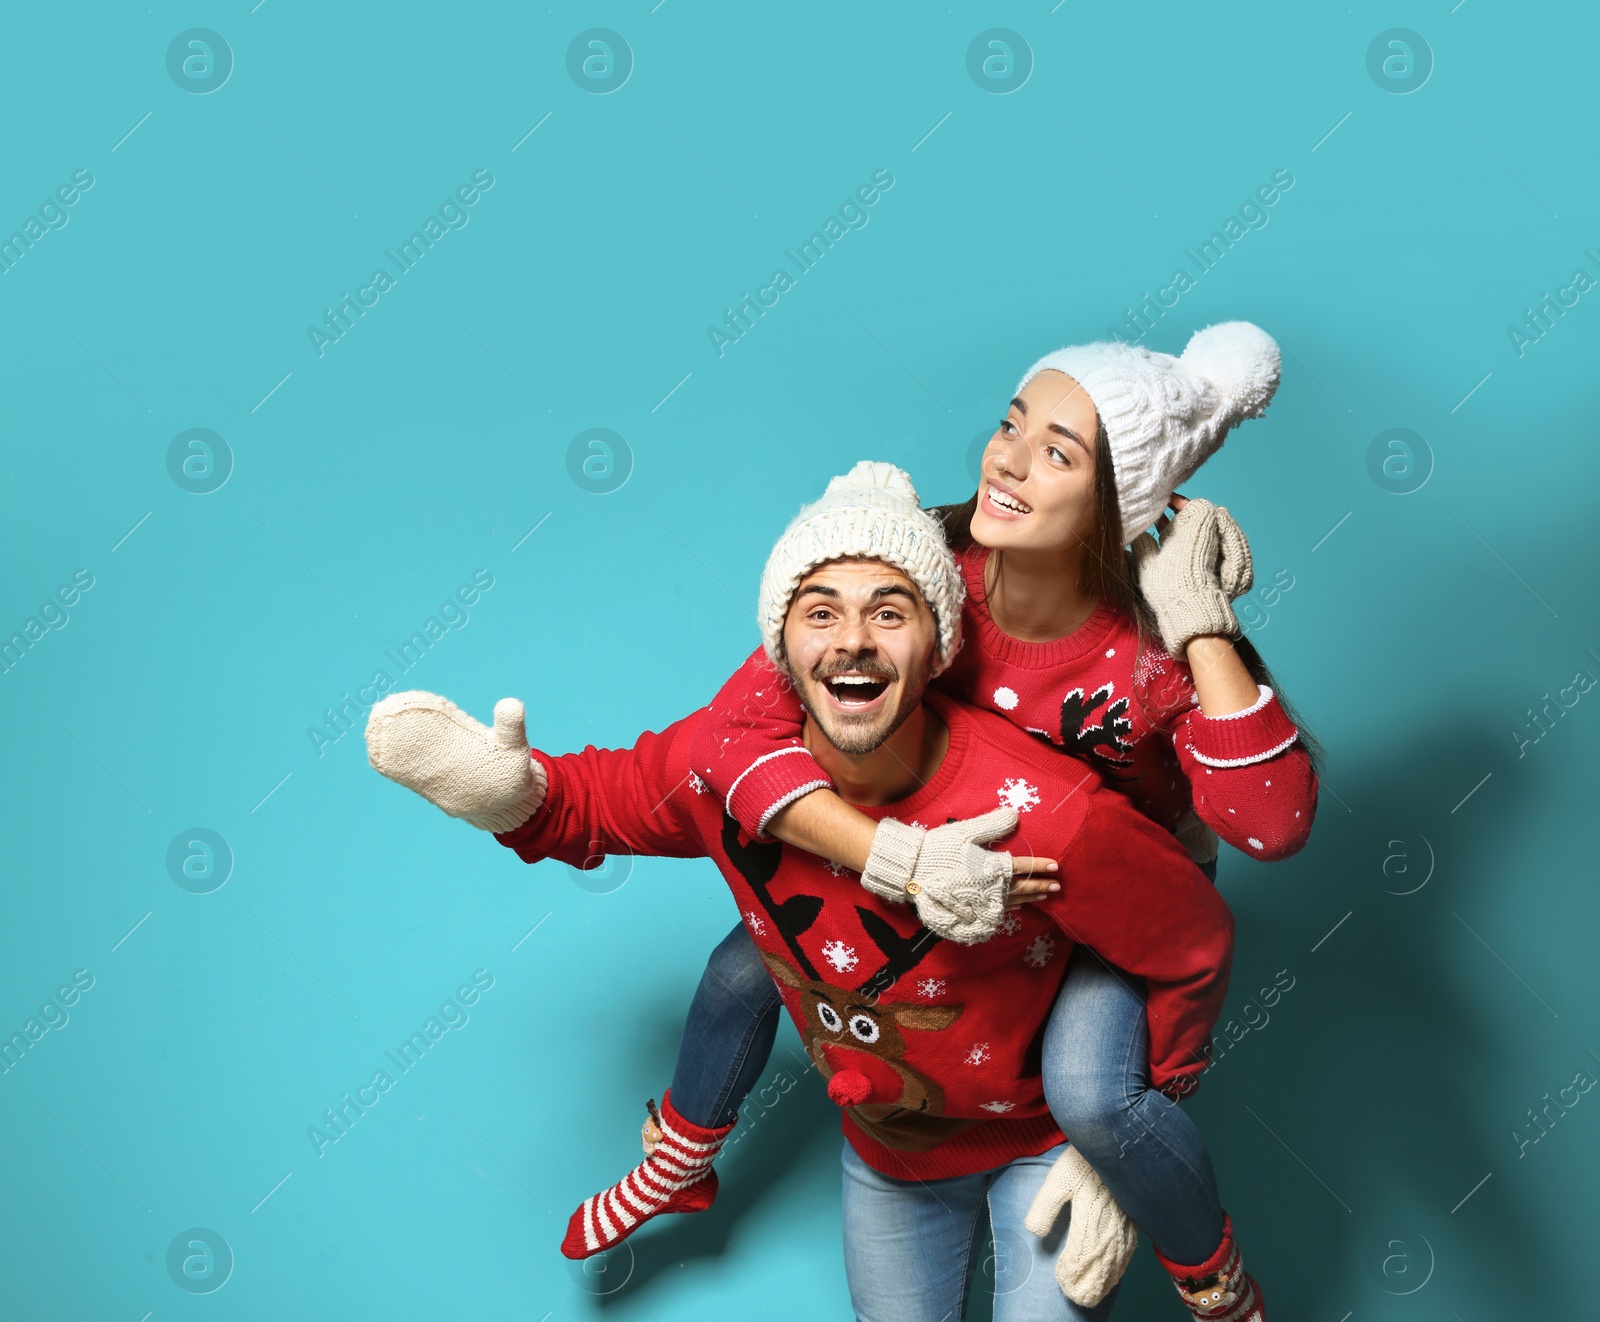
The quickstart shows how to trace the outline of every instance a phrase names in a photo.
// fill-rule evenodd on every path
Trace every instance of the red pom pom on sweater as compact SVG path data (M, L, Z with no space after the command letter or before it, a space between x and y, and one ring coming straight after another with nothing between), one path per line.
M864 1103L871 1094L872 1084L866 1075L854 1070L846 1070L835 1073L828 1085L828 1097L841 1107L851 1107Z

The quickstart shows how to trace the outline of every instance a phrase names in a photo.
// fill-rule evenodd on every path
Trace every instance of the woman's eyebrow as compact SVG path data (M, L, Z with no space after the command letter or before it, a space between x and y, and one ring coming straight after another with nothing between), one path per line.
M1052 422L1047 425L1047 429L1055 432L1077 443L1084 451L1086 455L1090 454L1089 447L1082 437L1072 430L1061 424ZM1010 407L1025 416L1029 413L1025 402L1019 397L1011 400Z
M1077 443L1083 450L1086 455L1090 454L1089 448L1083 438L1075 432L1061 424L1052 422L1048 424L1047 429L1057 433Z

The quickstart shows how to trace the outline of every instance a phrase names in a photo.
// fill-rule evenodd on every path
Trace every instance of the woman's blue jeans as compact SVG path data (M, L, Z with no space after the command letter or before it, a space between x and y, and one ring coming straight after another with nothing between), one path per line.
M1044 1035L1042 1067L1046 1099L1060 1127L1094 1167L1129 1216L1170 1261L1201 1263L1221 1244L1224 1220L1209 1155L1197 1128L1178 1104L1149 1087L1147 1019L1141 982L1104 963L1089 948L1077 947ZM672 1082L672 1104L687 1120L710 1128L730 1123L764 1070L774 1040L781 1004L775 984L741 923L714 950L691 1004Z

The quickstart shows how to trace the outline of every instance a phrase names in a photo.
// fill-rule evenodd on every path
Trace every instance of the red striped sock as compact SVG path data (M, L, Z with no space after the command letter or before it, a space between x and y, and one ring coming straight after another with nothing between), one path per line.
M1231 1218L1225 1215L1223 1238L1216 1251L1201 1264L1190 1266L1177 1264L1156 1250L1156 1256L1171 1277L1181 1297L1193 1316L1206 1322L1265 1322L1263 1294L1257 1282L1244 1271L1242 1260L1234 1240Z
M662 1100L660 1126L664 1134L654 1153L616 1184L585 1200L571 1216L560 1251L570 1259L584 1259L615 1246L652 1218L663 1213L696 1212L712 1205L719 1184L712 1163L735 1125L711 1129L688 1122L671 1107L670 1090Z

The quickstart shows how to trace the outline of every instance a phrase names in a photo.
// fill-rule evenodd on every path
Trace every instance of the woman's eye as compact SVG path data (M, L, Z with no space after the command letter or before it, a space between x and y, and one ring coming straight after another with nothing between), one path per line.
M1014 434L1016 430L1014 426L1009 419L1001 419L999 425L999 430L1003 433L1009 435Z
M1069 462L1066 454L1060 448L1053 446L1047 447L1047 454L1056 461L1061 463L1065 463Z

